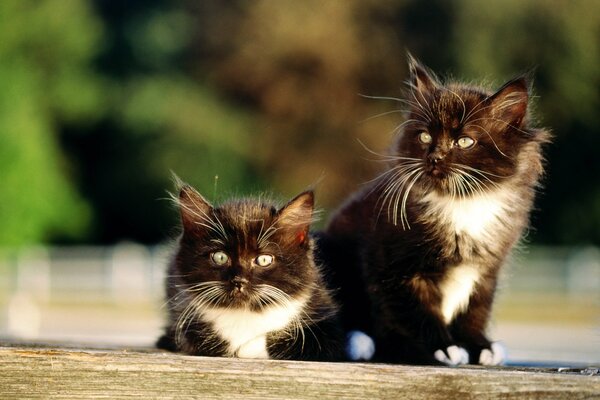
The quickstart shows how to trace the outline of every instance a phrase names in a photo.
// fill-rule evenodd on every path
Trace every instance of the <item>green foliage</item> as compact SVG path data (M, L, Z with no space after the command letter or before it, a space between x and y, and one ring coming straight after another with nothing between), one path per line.
M267 190L287 197L316 182L318 204L330 211L360 184L384 168L357 140L376 152L385 153L402 118L402 103L369 99L359 95L401 97L406 71L405 52L407 48L438 72L473 81L487 80L497 84L536 65L535 116L555 133L555 143L548 148L548 173L534 220L533 241L548 243L600 243L600 165L597 161L600 97L600 5L592 0L427 1L405 0L258 1L184 0L175 1L117 2L94 0L4 0L0 2L0 216L0 245L15 245L44 241L112 242L125 239L153 242L166 238L175 216L161 199L171 187L171 170L212 199Z
M449 72L459 79L498 85L513 76L537 66L533 110L540 126L550 126L556 140L547 150L548 165L544 188L540 193L530 240L546 243L600 243L600 227L598 178L600 169L595 152L599 145L600 117L600 68L600 4L590 0L561 1L517 0L483 2L474 0L418 2L397 0L381 2L358 1L304 2L279 1L239 2L237 12L221 16L215 8L206 7L204 19L220 21L201 25L205 41L226 49L211 61L220 88L252 99L257 114L267 121L261 135L275 150L265 155L265 163L273 168L266 173L270 182L287 188L322 175L324 183L318 197L331 209L360 183L373 176L373 169L365 174L366 158L374 157L356 145L356 137L378 152L384 152L391 140L389 132L403 120L400 114L392 111L403 107L396 104L389 107L359 98L358 94L399 96L406 47L443 76ZM392 113L361 122L374 114Z
M480 7L480 2L473 0L462 0L459 5L454 53L462 76L475 77L484 73L495 78L496 83L536 65L535 102L534 115L540 120L540 124L550 126L554 136L554 143L547 149L548 171L540 198L536 223L537 230L531 235L534 240L549 243L600 243L600 189L599 185L600 165L597 160L600 125L600 69L600 14L599 3L587 0L546 2L542 0L490 2L487 7Z
M153 132L153 143L147 146L145 158L152 161L148 171L154 176L166 179L172 171L196 186L203 193L210 198L217 194L227 194L235 191L250 192L258 179L252 172L252 166L261 142L252 141L256 128L250 115L219 99L213 90L173 74L169 77L161 76L150 76L130 81L124 89L126 99L120 110L119 121L125 131L141 135ZM218 182L215 189L215 176Z
M360 94L379 94L390 81L398 82L394 87L400 87L400 73L405 67L403 52L393 55L399 44L394 33L387 24L377 25L375 13L393 11L392 2L328 1L309 0L300 2L288 1L261 1L250 3L240 2L237 16L223 13L202 14L198 27L205 42L195 44L205 52L214 55L208 63L202 59L191 60L200 66L211 65L214 85L233 98L242 98L259 119L261 129L254 134L262 145L253 156L263 178L279 191L290 195L321 180L324 186L317 188L319 203L331 208L361 180L368 179L379 166L375 163L361 162L366 154L356 139L380 150L389 143L393 129L399 118L372 119L368 124L360 122L379 112L385 104L363 98Z
M98 112L100 93L98 79L90 69L89 63L101 33L99 24L83 0L46 0L42 1L4 0L0 4L0 107L0 221L0 244L12 246L38 242L53 236L67 237L82 235L90 212L66 175L66 169L57 140L57 124L59 120L79 121L88 120Z

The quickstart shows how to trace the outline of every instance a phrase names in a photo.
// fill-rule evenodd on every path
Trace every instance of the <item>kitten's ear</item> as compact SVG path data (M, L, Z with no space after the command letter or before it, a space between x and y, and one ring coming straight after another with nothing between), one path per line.
M212 218L210 218L212 207L208 201L198 192L192 187L186 184L183 184L180 189L178 200L183 228L185 232L197 231L199 227L203 226L202 223L205 224Z
M293 199L278 211L278 222L281 227L291 232L293 241L298 244L303 244L307 241L309 229L313 218L314 200L314 193L311 191L305 191Z
M422 64L409 53L407 53L408 62L410 74L409 85L424 96L429 94L439 88L440 84L435 74Z
M529 98L529 85L526 77L522 76L514 79L508 82L504 85L494 94L489 98L492 117L499 122L502 122L515 128L520 128L526 115Z

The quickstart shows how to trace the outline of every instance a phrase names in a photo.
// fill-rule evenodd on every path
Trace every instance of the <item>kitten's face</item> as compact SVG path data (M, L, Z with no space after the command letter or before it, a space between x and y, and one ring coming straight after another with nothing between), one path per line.
M176 264L187 291L196 299L199 307L224 308L245 308L257 311L267 306L276 304L281 305L306 293L307 287L315 279L308 236L308 229L312 218L313 196L310 192L303 193L279 210L270 205L252 200L234 201L214 208L193 189L186 186L181 191L179 200L184 230L176 260Z
M398 160L397 169L402 169L408 181L441 194L459 197L465 197L496 187L497 183L514 175L517 167L517 156L522 146L533 138L524 125L528 100L528 88L524 77L505 84L497 93L491 95L475 88L458 85L442 85L427 69L411 59L411 91L407 101L409 105L408 118L395 149Z

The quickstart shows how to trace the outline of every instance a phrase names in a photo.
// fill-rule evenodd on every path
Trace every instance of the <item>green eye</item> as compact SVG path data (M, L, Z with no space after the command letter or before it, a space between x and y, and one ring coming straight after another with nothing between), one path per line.
M229 261L229 257L225 252L219 251L218 252L212 253L211 256L212 261L216 264L220 266L226 265Z
M457 142L458 146L463 149L467 149L471 147L475 144L475 140L469 137L463 136L465 137L460 137Z
M432 136L427 132L424 131L419 134L419 141L425 144L430 144L432 141Z
M254 260L255 264L261 267L266 267L272 264L275 258L271 255L265 254L262 255L260 255Z

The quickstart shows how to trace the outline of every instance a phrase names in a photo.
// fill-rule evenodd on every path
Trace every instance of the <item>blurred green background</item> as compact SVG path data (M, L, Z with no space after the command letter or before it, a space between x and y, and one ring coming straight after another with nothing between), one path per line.
M556 140L547 149L548 169L528 237L530 243L558 245L600 244L600 165L597 156L600 140L600 2L592 0L419 1L319 0L288 1L156 0L2 0L0 8L0 245L12 247L39 243L62 244L110 244L126 240L150 244L172 237L177 215L164 199L171 188L171 170L212 199L266 191L288 197L315 183L319 205L327 213L380 168L358 141L378 152L385 151L402 116L396 112L368 119L396 109L399 104L360 96L400 96L407 73L405 53L407 49L442 76L495 85L536 66L534 113L540 125L552 128Z

